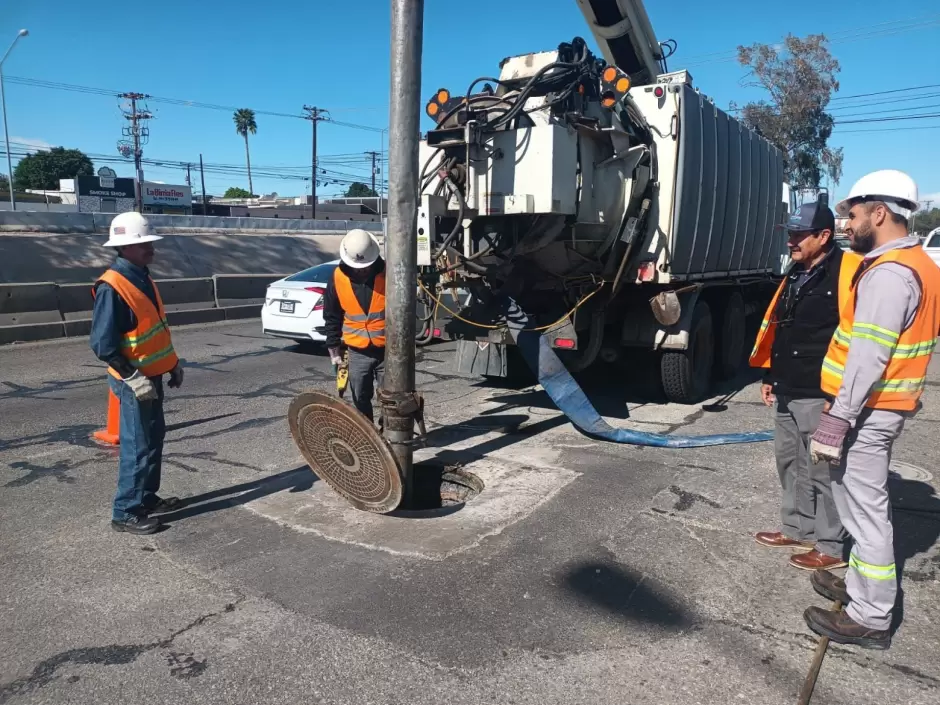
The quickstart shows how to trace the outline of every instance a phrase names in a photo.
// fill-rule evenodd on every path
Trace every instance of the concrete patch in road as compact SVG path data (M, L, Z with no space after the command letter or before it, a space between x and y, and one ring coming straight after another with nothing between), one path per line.
M245 505L250 511L297 531L312 533L325 538L389 553L433 560L440 560L476 547L487 537L499 534L508 527L524 519L581 474L561 468L524 465L504 458L486 457L467 464L464 468L481 478L487 487L481 494L458 510L442 516L397 516L369 514L354 509L324 483L316 483L310 491L303 493L278 493L264 497Z

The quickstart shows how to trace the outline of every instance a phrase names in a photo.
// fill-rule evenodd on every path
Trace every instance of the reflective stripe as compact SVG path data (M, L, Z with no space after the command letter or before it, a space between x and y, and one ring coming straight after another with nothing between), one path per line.
M838 364L838 363L827 357L823 361L822 365L822 369L831 372L835 374L841 378L844 372L844 367Z
M342 332L364 337L385 337L385 329L384 327L377 329L371 330L352 327L344 324L342 328Z
M130 361L134 367L139 368L146 366L174 354L174 349L172 345L170 345L163 349L145 357L130 360Z
M136 336L128 334L123 337L123 347L128 348L138 345L149 340L167 328L166 327L165 323L161 321L142 334Z
M931 341L907 345L897 345L894 352L893 357L903 358L907 359L931 355L936 347L937 343L936 338Z
M880 381L873 386L873 390L879 392L921 392L925 387L926 378L917 378L913 379L904 379L884 380Z
M893 563L886 566L879 566L866 563L860 560L852 552L849 563L850 568L854 568L859 574L866 578L876 580L889 580L896 579L896 565Z
M851 339L851 334L846 333L840 328L842 327L837 327L833 334L833 339L839 343L847 347L850 345Z
M385 313L384 310L379 312L361 315L357 314L344 314L346 319L352 322L368 322L381 320L385 320Z
M893 349L899 338L899 334L889 330L872 324L862 323L854 323L852 329L852 337L864 339L872 341Z

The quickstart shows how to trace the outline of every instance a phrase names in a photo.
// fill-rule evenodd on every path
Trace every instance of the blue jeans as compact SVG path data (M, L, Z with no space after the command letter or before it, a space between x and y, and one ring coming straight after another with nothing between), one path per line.
M165 423L163 406L164 392L161 378L151 378L158 392L158 400L140 402L127 384L109 375L109 382L111 389L120 401L120 429L119 433L120 453L117 489L113 504L112 519L118 521L126 520L133 515L139 515L148 508L156 504L161 475L162 456L165 433Z

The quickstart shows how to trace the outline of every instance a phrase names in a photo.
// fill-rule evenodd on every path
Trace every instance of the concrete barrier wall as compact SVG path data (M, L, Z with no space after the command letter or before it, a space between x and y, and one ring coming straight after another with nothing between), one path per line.
M94 302L91 283L61 284L47 283L0 284L0 344L41 340L54 338L87 336L90 332ZM219 275L201 278L158 279L157 283L166 308L167 318L171 326L212 322L258 317L268 284L287 275L281 274L249 274L245 275Z
M382 224L377 222L336 220L311 220L251 217L190 216L182 215L154 215L147 216L151 223L159 232L168 231L184 232L191 231L205 232L212 231L240 232L245 231L271 232L314 233L328 232L343 233L352 228L360 228L375 232L382 232ZM65 213L34 211L0 211L0 232L36 232L60 234L91 233L106 233L115 214L103 213Z

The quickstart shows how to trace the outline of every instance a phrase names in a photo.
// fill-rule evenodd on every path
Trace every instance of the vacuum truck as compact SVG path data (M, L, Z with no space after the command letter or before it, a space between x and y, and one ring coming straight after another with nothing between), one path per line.
M745 317L764 308L789 259L783 225L789 208L782 152L697 90L688 71L668 71L667 60L676 44L658 41L639 0L578 0L602 56L596 56L579 37L554 49L503 59L496 76L477 78L463 92L440 88L424 107L434 124L420 144L420 202L418 216L418 258L422 288L429 300L452 301L453 292L461 292L446 331L458 341L458 367L467 373L507 376L514 340L510 317L523 313L527 330L539 330L571 371L581 371L601 361L612 362L629 350L654 356L668 399L691 404L707 394L714 379L734 375L750 348Z

